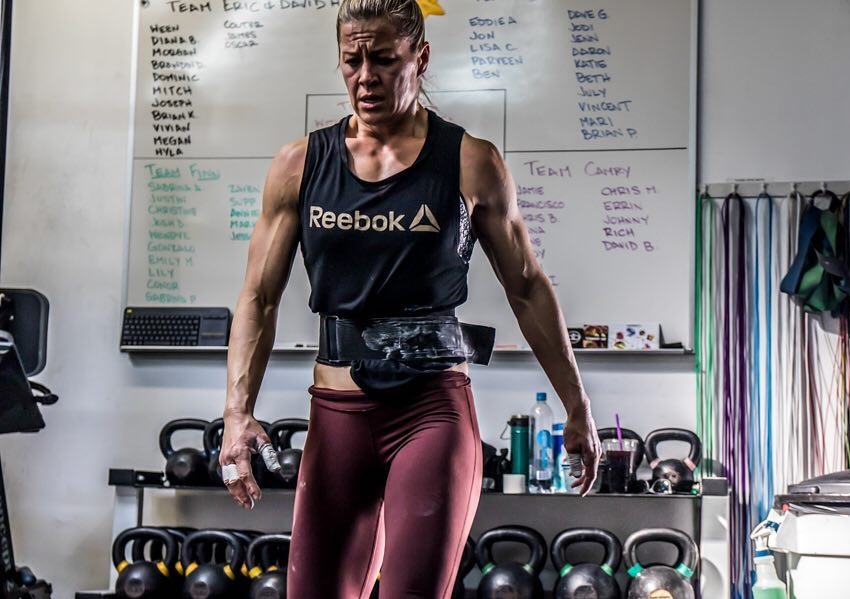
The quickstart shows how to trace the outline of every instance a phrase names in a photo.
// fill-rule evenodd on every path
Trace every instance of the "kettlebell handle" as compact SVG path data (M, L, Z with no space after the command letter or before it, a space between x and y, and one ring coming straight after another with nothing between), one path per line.
M586 542L600 544L604 550L603 560L600 566L609 576L613 576L620 564L622 549L619 539L612 533L606 530L598 528L571 528L560 532L553 541L550 551L552 562L556 570L560 571L567 563L565 552L568 547L574 544Z
M294 434L298 432L306 432L308 429L308 420L300 418L285 418L274 421L268 429L268 433L273 445L276 450L291 449L291 440Z
M133 562L146 561L145 550L148 544L157 541L152 539L139 539L134 542L131 551ZM185 540L186 533L176 528L162 527L161 530L163 530L173 537L174 537L178 545L178 554L180 548ZM151 560L162 560L162 544L151 545Z
M669 441L681 441L689 444L689 455L681 461L692 471L699 465L701 458L701 443L699 437L693 432L685 429L673 428L666 428L664 429L658 429L648 434L645 440L645 449L647 460L651 468L655 468L658 462L658 458L657 445L662 442Z
M666 542L675 545L679 551L678 562L674 568L684 577L689 579L693 576L698 557L698 549L693 539L686 533L677 529L659 528L650 528L637 531L628 537L623 546L623 555L629 576L633 578L644 569L637 559L637 550L640 545L650 542Z
M207 529L194 532L188 535L184 543L182 563L184 570L188 571L189 564L198 562L196 551L202 546L204 541L210 541L212 545L217 541L222 542L231 548L231 555L228 564L233 574L238 573L244 561L245 550L243 545L237 536L230 532L222 530L213 530Z
M642 461L645 453L645 446L643 438L633 430L625 428L620 429L623 439L631 439L638 442L638 447L637 451L639 458L638 464ZM618 439L617 429L613 427L598 429L597 433L600 440L601 441L608 439Z
M130 541L138 542L153 539L160 541L165 548L165 557L163 561L169 571L175 566L178 558L177 540L164 530L152 527L137 527L124 530L118 535L113 543L112 550L112 560L114 565L119 571L123 568L122 564L126 564L126 548Z
M291 541L291 535L288 533L276 533L274 534L267 534L254 538L248 546L247 551L247 564L250 574L258 565L261 571L257 574L264 572L272 565L265 560L259 550L271 544L280 545L284 544L288 546Z
M475 552L478 565L483 569L488 566L492 566L494 562L492 548L497 542L514 542L526 545L530 551L530 558L522 567L530 574L536 576L540 574L546 561L546 542L543 536L537 530L525 526L515 525L513 526L505 526L489 530L481 535L476 546Z
M218 418L209 422L204 431L203 440L204 448L208 455L212 452L220 449L221 439L224 428L224 422L223 418Z
M171 457L175 452L171 440L174 433L179 430L193 430L204 431L209 423L205 420L190 418L180 419L171 421L165 424L160 433L159 440L159 446L162 453L165 458Z

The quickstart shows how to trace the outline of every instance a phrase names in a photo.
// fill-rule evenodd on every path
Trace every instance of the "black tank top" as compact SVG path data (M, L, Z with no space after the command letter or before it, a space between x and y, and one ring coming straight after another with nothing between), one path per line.
M466 208L460 193L460 146L464 129L448 122L429 110L426 139L419 155L411 166L381 181L371 182L360 179L349 169L345 138L348 116L335 125L312 132L309 137L305 167L299 197L301 250L311 286L309 305L313 312L356 318L419 315L456 308L467 299L467 274L474 241Z

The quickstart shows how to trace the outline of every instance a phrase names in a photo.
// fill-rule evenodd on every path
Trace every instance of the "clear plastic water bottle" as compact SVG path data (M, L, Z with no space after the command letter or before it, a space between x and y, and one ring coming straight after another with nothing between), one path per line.
M532 444L529 478L529 491L533 493L552 493L553 456L552 451L552 435L553 413L546 401L546 392L538 392L535 404L531 413L533 419L531 440Z
M552 469L553 473L552 480L552 490L556 493L561 493L565 492L565 482L562 476L562 471L560 466L562 454L564 454L563 443L564 422L553 422L553 437L552 454L553 458Z

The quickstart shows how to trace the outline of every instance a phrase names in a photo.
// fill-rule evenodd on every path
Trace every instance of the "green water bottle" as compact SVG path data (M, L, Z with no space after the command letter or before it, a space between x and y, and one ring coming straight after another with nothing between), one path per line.
M530 436L529 425L529 415L513 415L508 422L511 433L511 474L528 474Z

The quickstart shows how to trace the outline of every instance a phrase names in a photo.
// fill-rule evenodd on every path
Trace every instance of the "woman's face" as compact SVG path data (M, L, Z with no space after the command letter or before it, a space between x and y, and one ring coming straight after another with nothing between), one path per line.
M388 122L408 111L419 97L419 76L424 73L428 63L429 51L427 42L418 51L412 48L410 39L400 38L394 25L382 18L364 21L354 21L343 24L340 30L340 66L354 111L362 121L370 125L377 125Z

